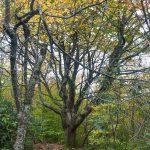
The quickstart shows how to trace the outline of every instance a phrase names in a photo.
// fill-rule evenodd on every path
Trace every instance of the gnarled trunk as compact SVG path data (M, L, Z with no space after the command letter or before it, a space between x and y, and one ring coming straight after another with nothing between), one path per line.
M75 147L76 145L76 134L75 119L74 114L70 111L64 109L61 115L63 130L64 128L64 133L65 147L69 149L69 150Z
M87 104L83 110L79 113L75 113L75 112L72 108L72 110L66 108L62 109L61 116L62 124L64 131L64 135L66 149L67 147L69 150L76 147L77 146L76 143L76 131L77 129L82 123L85 119L90 113L92 110L92 108Z
M71 149L76 147L76 129L74 130L72 130L68 128L67 128L65 129L64 130L65 145L67 149L68 148Z

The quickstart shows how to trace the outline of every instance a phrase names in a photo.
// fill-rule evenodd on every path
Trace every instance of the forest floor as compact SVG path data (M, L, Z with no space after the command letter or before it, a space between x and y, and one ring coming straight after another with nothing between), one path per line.
M36 150L64 150L64 145L54 144L42 143L38 143L33 145ZM78 149L73 149L76 150L84 150L81 148L76 148Z
M63 150L64 146L62 145L57 144L53 144L43 143L45 144L41 143L37 143L39 144L34 144L34 148L36 148L38 150Z

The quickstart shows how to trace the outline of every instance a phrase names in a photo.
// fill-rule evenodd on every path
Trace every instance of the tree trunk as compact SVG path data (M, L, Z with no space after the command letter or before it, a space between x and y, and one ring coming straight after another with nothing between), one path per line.
M77 128L75 126L75 120L73 119L74 117L73 118L74 114L73 113L69 113L71 112L66 110L64 108L61 115L62 124L63 130L64 128L64 133L65 147L70 150L76 146L76 130Z
M17 133L16 140L14 146L14 150L24 150L24 146L26 134L27 121L27 117L29 109L29 108L27 105L24 110L25 111L20 111L18 114L18 124Z
M69 150L76 147L76 130L72 130L68 128L66 128L64 132L65 140L65 147L69 149Z

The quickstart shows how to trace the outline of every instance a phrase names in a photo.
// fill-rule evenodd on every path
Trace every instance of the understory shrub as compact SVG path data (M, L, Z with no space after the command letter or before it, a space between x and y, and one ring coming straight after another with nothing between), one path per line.
M17 114L15 109L11 101L1 97L0 100L0 149L10 149L8 150L12 149L15 138L16 127L17 123Z

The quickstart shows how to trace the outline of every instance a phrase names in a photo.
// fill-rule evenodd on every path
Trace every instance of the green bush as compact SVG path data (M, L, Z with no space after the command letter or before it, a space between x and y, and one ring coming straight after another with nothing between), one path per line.
M17 114L15 110L11 101L9 100L3 99L5 98L0 98L0 149L10 149L14 146L13 145L15 137L16 126L17 122Z
M55 143L62 143L63 141L63 131L61 125L60 117L59 116L48 109L41 106L37 104L34 104L33 107L33 111L32 109L31 115L29 119L30 119L28 126L27 133L27 138L28 136L26 143L31 143L31 141L36 143L40 142Z

